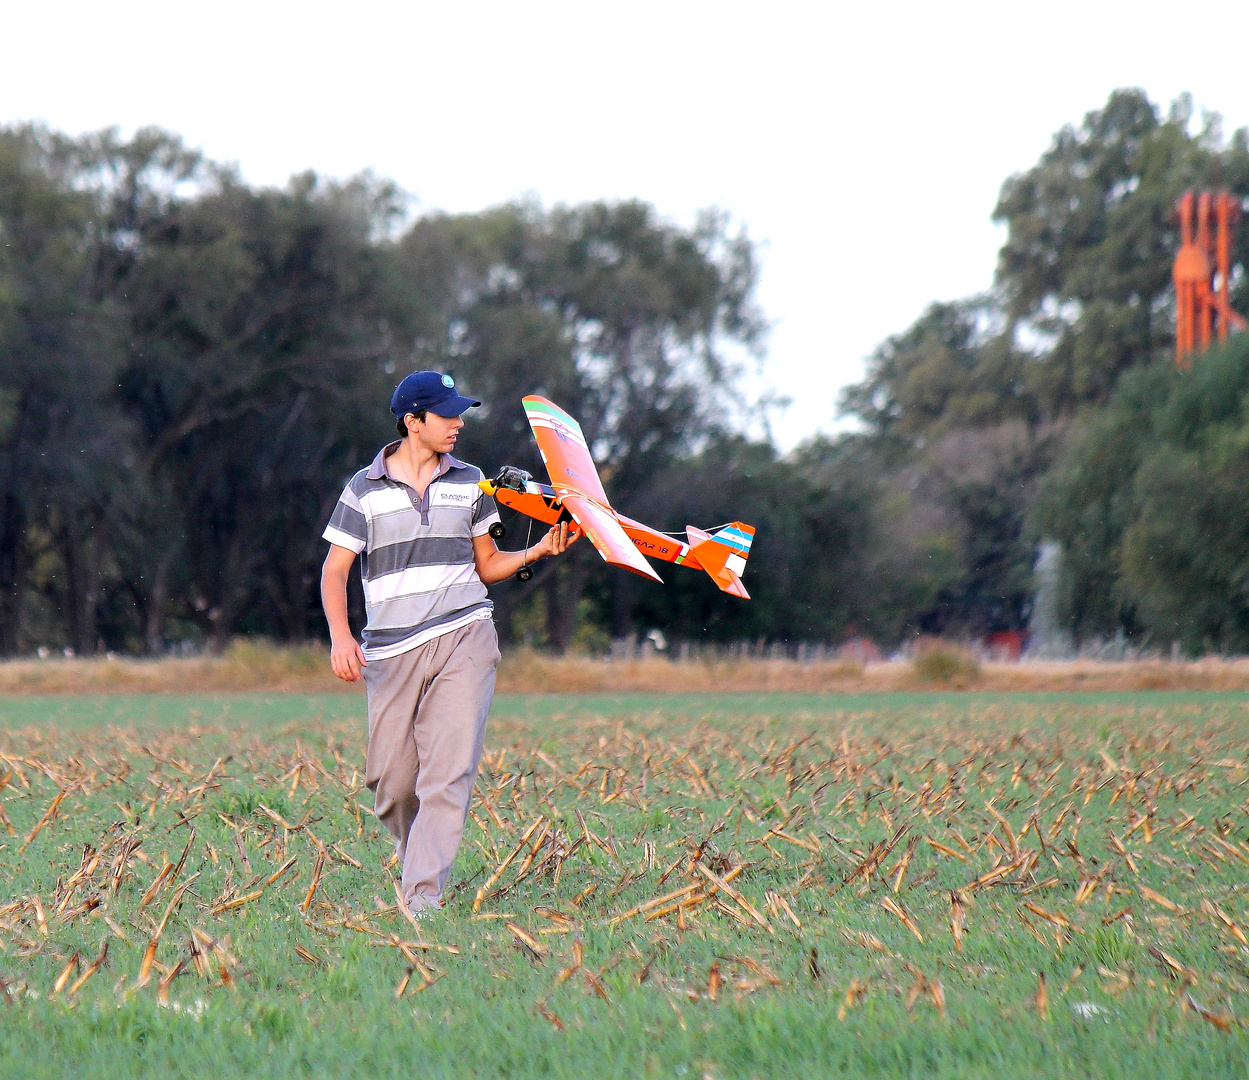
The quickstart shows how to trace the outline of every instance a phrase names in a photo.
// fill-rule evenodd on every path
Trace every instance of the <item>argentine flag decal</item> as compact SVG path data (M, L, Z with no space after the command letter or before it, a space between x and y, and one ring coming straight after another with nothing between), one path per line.
M745 554L749 552L754 532L747 533L736 525L732 525L713 533L713 539Z

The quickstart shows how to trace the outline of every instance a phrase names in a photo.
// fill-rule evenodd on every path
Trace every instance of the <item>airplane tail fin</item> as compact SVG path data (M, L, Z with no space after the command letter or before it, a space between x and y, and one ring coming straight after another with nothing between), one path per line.
M710 533L688 525L686 531L691 553L721 590L744 599L750 598L739 577L745 568L755 531L754 527L740 522L732 522Z

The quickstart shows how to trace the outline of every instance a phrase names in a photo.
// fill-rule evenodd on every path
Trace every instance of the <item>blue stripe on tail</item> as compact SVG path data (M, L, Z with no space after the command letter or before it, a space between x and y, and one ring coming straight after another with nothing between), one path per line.
M749 552L752 540L752 536L733 526L729 526L713 534L713 539L744 554Z

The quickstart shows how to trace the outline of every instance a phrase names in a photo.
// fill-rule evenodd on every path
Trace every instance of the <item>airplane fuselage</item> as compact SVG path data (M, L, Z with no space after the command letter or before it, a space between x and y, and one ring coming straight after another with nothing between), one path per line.
M528 480L524 492L491 484L492 493L497 502L545 524L555 524L562 520L571 521L572 517L562 505L560 495L551 486ZM612 510L627 535L637 549L645 555L659 560L697 568L701 566L686 544Z

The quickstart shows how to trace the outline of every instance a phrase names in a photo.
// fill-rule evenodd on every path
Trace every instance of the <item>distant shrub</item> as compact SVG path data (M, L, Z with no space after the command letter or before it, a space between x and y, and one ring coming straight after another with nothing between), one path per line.
M931 639L920 643L915 652L913 663L914 674L921 682L955 686L962 686L979 679L981 675L981 666L977 658L964 647L938 639Z
M250 637L239 637L234 639L218 662L220 666L245 671L262 671L282 676L320 674L328 667L328 655L326 647L321 644L307 645L278 645L264 638Z

